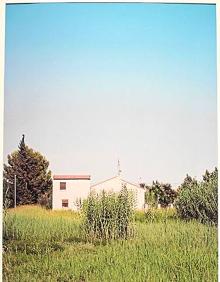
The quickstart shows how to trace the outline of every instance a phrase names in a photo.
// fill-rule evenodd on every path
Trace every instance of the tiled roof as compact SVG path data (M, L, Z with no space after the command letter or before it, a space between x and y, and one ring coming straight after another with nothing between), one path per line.
M90 180L90 175L54 175L53 178L55 180Z

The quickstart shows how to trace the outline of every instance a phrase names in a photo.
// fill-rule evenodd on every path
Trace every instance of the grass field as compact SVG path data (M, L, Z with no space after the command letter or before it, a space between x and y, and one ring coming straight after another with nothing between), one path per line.
M212 282L217 281L217 227L209 226L194 222L187 222L181 221L174 217L171 211L167 213L160 211L158 216L146 221L142 213L136 213L136 233L134 239L116 241L106 244L85 242L80 225L82 220L80 215L70 211L48 211L36 206L24 206L9 210L6 216L6 225L4 229L4 236L3 271L3 281L74 281L82 282L87 281L115 281L147 281L151 282L166 281L208 281Z

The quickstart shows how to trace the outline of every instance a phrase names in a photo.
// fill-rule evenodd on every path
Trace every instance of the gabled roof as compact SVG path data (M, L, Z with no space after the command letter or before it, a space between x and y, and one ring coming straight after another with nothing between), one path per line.
M53 178L55 180L90 180L91 176L89 175L54 175Z
M101 184L106 182L115 178L118 178L118 176L115 176L113 177L100 182L96 183L90 186L93 187L94 187ZM122 182L130 184L136 186L138 188L145 189L141 187L137 184L132 183L128 181L121 179Z
M113 179L118 177L119 176L115 176L110 178L109 178L103 181L101 181L90 186L92 187L106 182Z
M135 186L138 188L143 188L141 187L137 184L135 184L131 182L121 179L121 181Z

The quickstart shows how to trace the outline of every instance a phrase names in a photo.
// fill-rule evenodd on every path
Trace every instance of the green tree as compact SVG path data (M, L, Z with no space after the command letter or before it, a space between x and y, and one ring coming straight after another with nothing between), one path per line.
M218 177L218 170L216 166L213 172L208 172L210 171L206 170L204 175L203 176L203 181L206 183L214 182L217 181Z
M187 188L188 190L188 188L192 188L198 185L198 183L196 179L194 178L193 178L187 174L182 184L178 187L177 191L178 193L183 189Z
M14 202L14 190L15 174L16 176L16 199L17 205L28 204L34 204L38 202L41 197L51 194L52 187L52 183L51 172L48 168L49 167L49 163L44 156L30 148L26 145L24 139L24 135L23 135L17 150L10 155L8 155L8 165L4 164L4 168L3 177L4 178L3 185L4 200L10 205L8 206L13 206Z
M176 191L172 189L171 185L167 183L161 183L157 181L153 181L152 185L150 186L145 186L146 188L146 194L145 196L146 202L152 206L157 206L157 204L161 204L162 207L165 207L169 205L170 204L174 203L174 201L177 195Z
M178 192L178 196L175 204L179 217L186 219L196 219L204 223L213 223L217 224L218 220L218 171L216 167L212 173L207 170L203 176L203 181L197 181L192 179L189 181L185 179L183 183L180 187ZM187 176L188 180L190 178Z

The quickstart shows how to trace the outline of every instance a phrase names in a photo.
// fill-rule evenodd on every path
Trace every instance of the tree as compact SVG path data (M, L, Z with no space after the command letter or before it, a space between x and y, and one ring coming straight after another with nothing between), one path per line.
M52 189L52 183L51 172L52 171L48 170L49 164L45 157L38 152L28 147L25 143L25 136L23 135L17 150L10 155L8 155L8 165L4 164L3 180L4 192L4 199L8 201L12 207L14 203L14 190L15 174L16 176L16 199L17 205L28 204L32 204L37 203L40 198L44 195L50 194Z
M178 187L177 191L179 194L180 190L187 188L188 189L189 187L192 188L196 186L197 184L198 186L198 183L196 179L194 178L193 178L187 174L182 184Z
M175 205L176 207L177 213L181 218L188 219L196 219L204 223L212 223L217 224L218 220L218 172L217 168L212 172L206 171L203 177L203 181L197 181L192 179L192 177L190 182L185 178L184 182L180 187Z
M210 171L206 170L204 175L203 176L203 180L205 183L209 183L217 180L218 178L218 170L216 166L213 172L208 172Z
M161 204L162 207L165 207L173 203L175 199L177 194L176 191L173 190L170 184L166 183L160 183L157 181L153 181L152 185L150 186L146 186L146 194L145 198L147 203L153 206L157 206L157 204Z

